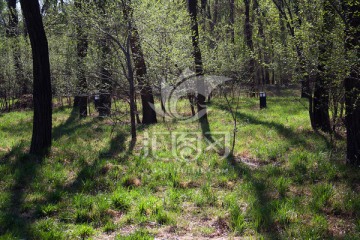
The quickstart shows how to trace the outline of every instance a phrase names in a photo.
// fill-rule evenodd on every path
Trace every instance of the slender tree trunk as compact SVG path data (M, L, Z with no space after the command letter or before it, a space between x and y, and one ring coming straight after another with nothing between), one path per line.
M297 55L299 60L299 65L296 70L298 74L302 77L301 84L301 98L305 98L309 99L310 102L312 97L311 94L310 79L308 73L306 72L305 65L305 59L303 54L303 50L302 46L296 46Z
M130 116L131 128L131 132L132 140L135 141L136 139L137 134L136 133L136 110L135 95L135 91L134 80L133 75L130 75L129 85L130 103Z
M230 15L229 17L230 33L231 43L235 44L235 32L234 28L235 18L235 13L234 15L235 9L235 1L233 0L229 0Z
M275 59L273 37L271 33L270 34L269 38L270 42L270 46L269 57L268 61L270 65L271 63L271 70L269 67L268 76L268 80L267 84L274 84L274 72L275 74L274 67L274 57ZM266 79L266 76L265 77Z
M188 9L190 14L192 27L191 28L192 32L192 36L193 54L195 65L195 73L197 77L196 81L197 93L196 99L197 109L197 113L198 117L203 133L206 134L210 132L210 129L207 114L206 99L204 95L205 93L205 88L203 67L201 51L199 45L199 32L197 18L197 0L188 0Z
M24 95L29 93L28 83L24 75L23 64L22 66L20 49L19 36L19 24L18 15L16 7L16 0L8 0L7 3L9 11L9 22L7 32L7 36L13 40L12 45L13 55L14 61L15 73L17 81L20 81L21 87L21 95Z
M218 21L219 15L219 0L214 0L213 11L213 16L210 27L210 32L213 32Z
M34 78L33 85L34 116L33 121L33 131L30 152L32 154L40 155L48 152L51 146L52 126L52 94L51 90L50 67L49 59L48 44L40 12L40 7L37 0L20 0L21 6L27 26L31 43L33 60L33 74Z
M313 111L312 127L316 130L320 129L326 132L331 132L331 128L329 112L329 91L331 76L327 73L326 69L327 61L331 58L332 44L331 40L329 40L329 35L332 31L335 23L334 18L334 12L332 7L328 1L324 1L324 13L323 20L324 24L323 28L321 32L319 47L319 60L318 71L315 82L312 111Z
M359 44L360 38L360 14L359 16L360 8L360 1L349 1L343 1L343 6L346 16L346 28L345 32L346 36L346 51L356 51L356 55L358 59L356 63L352 66L351 71L349 76L347 76L344 82L345 90L345 105L346 111L345 120L347 132L347 162L353 165L360 166L360 95L360 76L359 72L360 66L360 48Z
M136 116L137 112L136 99L135 85L134 74L132 66L131 58L130 53L129 42L127 45L127 52L124 52L126 59L127 69L128 74L129 90L130 113L131 131L132 141L131 141L133 146L134 145L137 137L136 124Z
M77 37L77 74L78 82L77 91L79 95L75 96L74 103L74 108L78 108L79 114L82 118L87 116L87 97L88 99L87 85L85 69L85 64L84 62L87 55L88 46L88 42L87 35L84 31L83 28L82 20L78 18L78 22L76 27ZM75 6L80 12L82 9L82 0L75 0Z
M279 17L280 33L281 43L285 53L283 57L286 59L287 57L287 37L285 24L285 20L282 14L279 11ZM285 66L286 65L282 59L283 59L282 56L279 60L278 74L279 74L278 82L281 84L284 82L285 82L285 76L284 72ZM279 3L281 4L279 5L283 7L283 4Z
M187 95L189 102L191 110L192 116L195 116L196 114L194 106L196 105L195 102L196 102L195 100L195 96L192 94L191 93L187 94Z
M152 89L149 83L146 78L147 78L147 69L141 45L140 38L139 34L137 29L132 22L132 14L131 1L127 1L124 5L124 15L130 26L130 41L132 56L134 62L135 68L135 74L140 90L141 99L142 103L142 111L143 117L142 124L152 124L157 123L157 119L155 109L153 109L154 103L154 99Z
M255 21L255 16L257 16L258 30L258 36L260 39L258 49L258 57L261 62L264 63L265 59L266 50L262 51L265 49L266 45L265 39L265 35L263 27L262 18L261 20L262 13L259 5L258 0L254 0L253 3L253 24ZM256 72L259 86L260 85L264 85L265 83L265 69L262 65L258 63L257 66L257 74Z
M260 8L258 0L254 0L254 4L257 16L258 24L259 37L261 38L261 46L259 50L259 54L265 64L265 66L261 67L262 80L262 84L269 84L270 79L269 78L269 71L268 67L269 63L269 54L267 50L266 49L266 37L265 35L263 22L261 17L265 17L263 12Z
M201 0L201 12L203 16L203 30L206 31L207 20L208 20L207 14L207 10L208 0Z
M254 51L253 40L253 32L252 25L250 19L250 10L251 0L244 0L245 6L245 23L244 30L245 42L249 52L251 53ZM252 54L251 54L248 65L248 72L247 77L250 84L251 89L250 90L250 95L251 97L255 97L255 87L256 83L255 70L255 60L252 56Z
M134 98L135 110L136 120L137 124L141 124L141 121L139 115L138 107L137 103L137 99L136 92Z

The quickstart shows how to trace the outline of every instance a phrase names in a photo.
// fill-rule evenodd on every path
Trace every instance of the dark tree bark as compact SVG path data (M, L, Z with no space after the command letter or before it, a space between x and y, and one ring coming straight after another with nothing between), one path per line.
M312 108L312 126L315 131L320 129L325 132L331 132L330 118L329 113L329 91L331 76L327 73L326 68L327 61L331 58L332 44L331 40L328 40L328 36L332 31L335 23L334 18L334 12L332 7L328 1L324 1L324 12L323 21L324 23L319 42L319 60L318 71L315 82Z
M123 53L126 60L126 71L124 66L123 71L123 72L127 79L129 84L129 98L130 112L131 134L132 139L131 142L130 149L133 148L136 142L137 133L136 128L136 118L137 112L136 99L136 95L135 82L133 69L132 64L130 45L130 32L129 30L129 35L127 39L127 44L124 46L117 40L114 38L111 39L116 41L115 42L121 49Z
M360 166L360 75L359 71L360 67L360 48L359 44L360 38L360 14L359 16L360 8L360 2L355 0L343 0L343 6L346 17L346 28L345 32L346 36L346 51L356 51L356 55L358 59L356 63L352 66L351 71L349 76L347 76L344 82L345 90L345 102L346 114L345 118L347 133L347 162L353 165Z
M78 82L77 91L78 95L74 98L74 106L79 112L79 116L82 118L87 116L87 102L88 98L86 74L85 71L85 65L84 61L87 55L88 45L88 40L87 35L84 31L82 22L79 18L76 26L77 38L77 76ZM83 0L75 0L75 6L80 12L82 9L82 4Z
M253 31L252 26L250 19L250 8L251 0L244 0L245 6L245 23L244 30L245 40L246 44L249 49L249 50L253 51L253 41L252 36Z
M12 45L14 62L16 79L20 82L21 86L21 95L29 94L29 90L28 83L24 75L23 64L22 66L21 57L19 39L18 40L19 34L19 24L18 15L16 7L16 0L8 0L7 3L9 11L9 21L8 28L6 32L8 37L13 39Z
M33 77L34 75L33 88L34 114L33 123L33 131L30 152L32 154L39 155L48 153L51 147L52 133L51 134L52 126L52 96L51 87L50 68L48 46L47 38L44 29L39 4L37 0L20 0L21 6L27 26L31 43L33 60Z
M203 17L203 30L206 31L207 20L209 19L207 15L207 12L208 0L201 0L201 10Z
M110 55L111 51L108 41L107 36L103 36L100 40L101 56L101 64L100 69L101 81L100 94L99 107L98 109L100 118L101 117L110 116L111 112L111 99L112 85L110 68L111 68L109 60Z
M250 10L251 0L244 0L245 6L245 23L244 30L245 42L247 47L250 52L254 52L253 37L253 30L252 25L250 19ZM255 87L256 83L255 72L255 60L251 55L250 57L247 72L248 72L247 77L250 83L251 88L250 92L251 91L250 95L251 97L255 97Z
M100 117L110 116L111 112L111 98L112 88L111 73L110 69L111 69L109 58L111 53L111 50L109 46L109 40L107 35L103 34L100 38L98 43L101 51L101 58L100 73L101 85L99 89L99 99L97 108ZM107 0L101 0L96 2L98 9L105 19L106 16L106 8Z
M135 96L136 98L135 90L135 86L134 75L131 63L130 48L129 50L128 48L126 53L124 53L126 58L128 72L129 92L130 113L131 131L132 140L132 144L134 144L136 140L137 135L136 128L136 105Z
M206 99L204 95L205 91L204 75L201 51L199 45L199 32L197 18L197 0L188 0L188 8L191 19L192 28L191 26L192 36L193 54L195 65L195 73L197 77L196 81L197 91L198 93L196 97L197 112L199 120L203 133L206 134L210 132L210 129L207 114Z
M210 32L213 32L215 28L216 23L217 24L219 16L219 0L215 0L214 2L213 9L213 13L212 20L210 26Z
M229 17L230 33L231 42L234 44L235 42L235 32L234 28L235 20L235 13L234 15L235 9L235 1L233 0L229 0L230 15Z
M132 56L134 62L135 68L135 75L140 89L140 93L142 104L142 113L143 117L142 122L144 124L152 124L157 123L157 119L155 110L150 106L153 105L154 107L154 99L152 89L149 83L146 78L147 78L147 69L141 45L140 38L139 34L137 29L132 22L132 14L131 3L129 0L124 6L124 14L126 21L128 21L130 28L130 41Z
M284 57L286 58L288 57L287 50L287 37L285 21L283 14L279 11L279 19L280 35L282 47L284 48L285 52ZM278 71L279 78L278 83L282 84L287 81L286 78L287 77L285 73L284 75L285 64L286 65L283 60L280 60L278 64L279 64ZM281 9L284 9L284 5L283 1L279 1L279 5Z
M203 12L206 12L207 2L209 1L205 0L201 0L201 8Z

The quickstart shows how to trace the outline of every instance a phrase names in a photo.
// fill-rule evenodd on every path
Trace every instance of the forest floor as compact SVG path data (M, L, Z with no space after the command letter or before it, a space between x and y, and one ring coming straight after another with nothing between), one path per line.
M310 127L306 101L291 97L269 97L267 109L259 110L257 99L242 98L236 116L239 122L234 155L226 157L220 142L226 142L233 132L233 122L224 100L216 99L210 105L209 119L212 135L218 145L201 138L201 131L197 122L168 121L149 126L139 126L137 141L133 149L129 141L129 128L127 123L114 124L114 119L102 119L91 117L79 120L68 107L54 109L53 147L50 156L40 161L26 154L30 143L32 124L32 112L26 111L0 114L0 239L168 239L242 239L246 238L289 239L360 239L360 171L345 165L345 140L341 135L333 139L326 134L314 132ZM184 112L188 110L184 101Z

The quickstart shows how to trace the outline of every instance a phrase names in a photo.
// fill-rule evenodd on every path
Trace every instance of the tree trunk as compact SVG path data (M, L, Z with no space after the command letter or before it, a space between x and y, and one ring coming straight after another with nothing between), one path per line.
M201 51L199 45L199 32L197 18L197 0L188 0L188 8L191 19L192 28L191 26L192 36L193 54L195 65L195 73L197 78L196 80L197 94L196 98L197 112L197 116L201 125L202 130L205 135L209 133L210 129L207 114L206 99L204 95L205 93L205 88L203 67Z
M100 69L101 79L100 95L99 104L99 116L102 117L110 116L111 112L111 97L112 85L110 67L109 59L110 57L110 49L108 45L108 40L106 36L102 36L104 37L100 40L101 53L102 51L101 61L102 61Z
M126 61L128 73L129 91L130 114L131 129L131 133L132 139L131 144L134 145L137 137L136 126L136 116L137 112L136 99L135 87L134 78L134 73L132 67L132 66L129 45L128 43L128 47L126 52L124 52L126 59Z
M230 33L231 43L235 44L235 34L234 27L235 19L234 15L235 9L235 1L233 0L229 0L230 15L229 17Z
M155 109L153 109L154 103L154 99L152 89L149 83L146 78L147 78L147 69L141 45L140 38L139 34L137 29L132 22L132 12L131 3L129 0L124 6L124 15L130 26L130 44L132 53L132 57L134 62L135 68L135 75L140 89L140 93L142 104L142 113L143 117L142 124L152 124L157 123L157 119Z
M245 6L245 23L244 30L245 42L249 52L251 53L254 51L253 40L253 32L252 25L250 21L250 10L251 0L244 0ZM250 85L250 95L251 97L255 97L255 88L256 84L255 69L255 60L251 54L248 65L248 69L247 80L249 81Z
M85 69L85 65L84 61L87 55L88 46L88 42L87 35L84 31L82 26L81 19L79 19L76 27L77 37L77 76L78 82L77 91L78 95L74 98L74 107L78 109L80 117L83 118L87 116L87 97L88 99L87 85ZM75 0L75 6L80 12L82 9L82 0Z
M99 40L99 45L101 52L101 60L100 73L101 85L99 91L99 100L97 109L100 117L110 116L111 112L111 98L112 88L111 73L110 71L111 67L109 57L110 59L111 50L109 46L109 40L107 35L103 34ZM105 19L106 16L106 8L107 0L101 0L97 2L97 7ZM109 31L106 28L105 31Z
M39 155L48 153L51 147L52 125L52 93L51 89L50 66L49 59L48 44L40 12L40 7L37 0L20 0L21 5L28 30L31 43L33 60L33 77L34 75L33 88L34 113L33 124L33 131L30 152L32 154Z
M329 35L332 31L335 23L334 18L334 12L332 7L329 2L325 1L324 3L324 14L323 18L324 25L321 34L319 42L319 59L318 72L316 78L314 90L313 104L312 115L312 126L314 130L320 129L325 132L331 132L331 128L329 112L329 90L331 78L329 74L326 70L326 65L329 59L331 58L332 44L331 40L329 40Z
M264 27L261 16L265 17L263 12L261 11L258 0L254 0L254 9L257 16L258 28L258 33L261 40L260 46L259 49L259 56L261 60L265 63L265 66L259 66L259 68L261 75L261 84L268 84L269 82L269 69L268 71L269 60L268 51L266 51L266 37L264 31Z
M314 95L312 98L312 107L310 110L310 114L312 114L312 121L311 119L312 126L314 130L318 130L320 129L325 132L330 132L331 130L330 120L329 113L329 91L328 84L318 72L318 75L315 84Z
M285 56L280 58L279 60L278 75L279 75L278 82L281 84L287 81L285 79L286 77L284 71L286 64L283 60L285 58L286 60L287 56L287 37L285 24L285 20L282 14L279 11L279 17L280 33L281 43L285 53ZM280 1L280 5L283 9L283 5Z
M360 95L360 75L359 73L360 65L359 61L360 57L359 40L360 42L360 14L359 16L360 8L360 2L347 0L349 1L343 1L343 6L346 16L346 28L345 32L346 36L346 51L356 51L356 55L358 60L351 68L350 75L346 77L344 82L345 90L345 103L346 113L345 118L347 133L347 162L353 165L360 166Z
M20 82L21 88L21 95L29 94L28 82L27 82L25 77L24 74L23 66L21 60L20 45L18 37L19 37L19 24L18 15L16 7L16 0L8 0L7 3L9 11L9 22L7 30L7 36L13 40L12 44L14 63L16 79Z
M201 12L203 16L203 31L206 31L207 19L208 21L207 12L208 0L201 0Z
M195 116L196 114L194 106L197 104L195 104L196 100L195 102L195 97L194 95L189 93L188 95L187 93L187 95L189 102L191 110L192 116Z
M217 24L219 16L218 17L219 13L219 0L215 0L214 2L213 11L213 16L210 26L210 32L213 32L215 28L216 23Z
M135 106L136 120L137 124L141 124L141 121L139 115L137 104L137 97L136 92L134 98Z

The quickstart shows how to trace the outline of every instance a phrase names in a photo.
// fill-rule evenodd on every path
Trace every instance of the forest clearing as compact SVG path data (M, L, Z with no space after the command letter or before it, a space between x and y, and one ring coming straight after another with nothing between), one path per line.
M360 1L356 0L56 0L0 0L0 239L96 239L157 239L360 239Z

